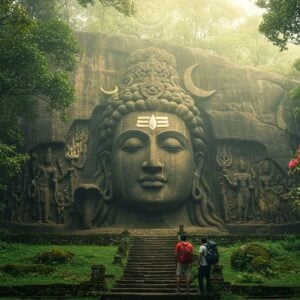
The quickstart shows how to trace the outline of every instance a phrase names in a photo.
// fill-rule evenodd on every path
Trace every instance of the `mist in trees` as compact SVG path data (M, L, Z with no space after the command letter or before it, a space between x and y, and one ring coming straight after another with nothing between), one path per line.
M15 175L27 157L22 153L23 135L20 124L25 120L34 119L38 102L46 101L50 108L62 113L75 100L73 88L70 79L71 72L76 64L76 56L79 50L75 35L75 31L98 32L133 35L146 39L157 39L189 47L200 47L212 54L222 56L232 63L252 66L269 71L281 73L293 79L300 79L299 55L299 30L299 6L295 8L297 0L166 0L0 0L0 98L2 113L0 117L0 190L5 187L5 182ZM292 91L291 97L295 104L295 112L300 116L300 89ZM246 3L250 8L255 2L263 9L246 10ZM286 3L285 9L280 10L276 9L282 2ZM267 16L270 11L272 17ZM279 51L287 48L287 51Z
M147 39L156 39L191 47L199 47L205 49L211 53L227 58L230 62L238 64L249 65L274 72L278 72L293 78L299 78L300 74L293 65L294 61L299 57L299 47L289 43L289 50L283 52L266 37L263 33L259 32L259 27L262 22L265 9L260 9L254 5L256 1L250 0L167 0L102 1L98 0L59 0L68 4L61 7L61 13L68 16L68 22L72 29L76 31L101 32L133 35ZM113 6L124 2L131 9L130 13L124 14ZM83 3L85 8L81 7Z

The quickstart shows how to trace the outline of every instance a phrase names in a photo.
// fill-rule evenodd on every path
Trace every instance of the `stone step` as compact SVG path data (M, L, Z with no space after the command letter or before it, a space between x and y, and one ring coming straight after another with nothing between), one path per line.
M125 272L133 271L138 272L152 272L154 274L158 272L158 271L173 272L171 271L175 272L176 271L175 266L170 266L161 268L160 266L147 266L131 267L129 266L125 268Z
M176 243L173 244L175 245L168 243L163 243L165 244L157 243L158 244L154 243L132 243L131 246L133 248L149 248L149 247L153 249L154 248L159 249L166 248L170 248L175 249L176 245Z
M151 265L155 264L162 265L174 265L176 264L174 258L172 259L158 259L150 258L146 259L138 258L140 259L130 260L129 259L128 264L137 265L146 264Z
M113 288L112 287L111 292L116 293L176 293L176 288L161 288L163 287L157 288L150 288L152 287L146 288L138 288L140 287L134 288L129 288L123 287L125 288ZM194 288L195 289L190 289L189 293L195 293L195 295L198 291L198 290Z
M130 256L128 257L128 261L132 261L143 260L147 261L148 260L159 260L168 261L172 260L175 261L175 256L171 255L170 257L170 255L158 256L152 256L149 255L145 256Z
M115 286L111 291L117 294L131 293L140 295L145 293L150 294L160 293L163 295L170 293L174 295L176 288L176 266L174 257L175 247L177 242L177 238L173 236L167 237L134 237L132 240L132 244L129 250L127 264L123 274L123 278L116 282ZM196 287L192 291L197 292Z
M147 257L166 257L164 256L171 257L175 257L175 252L171 251L158 251L154 254L150 252L149 253L149 249L148 251L134 251L130 253L129 253L128 257L132 258L140 256Z
M185 294L184 292L180 293L174 293L174 291L170 293L137 293L119 292L115 294L113 293L105 294L101 295L101 300L197 300L212 300L219 299L219 297L217 298L213 295L199 295L195 293L193 293Z
M156 289L157 291L163 289L168 289L166 288L172 289L176 289L176 283L175 281L172 283L165 284L153 283L131 283L133 284L125 283L118 283L115 288L139 288L147 290L148 289Z
M125 268L125 271L131 270L136 271L142 271L142 270L155 272L160 271L172 271L172 269L175 273L176 268L174 264L172 265L164 266L162 267L158 265L152 265L154 266L148 265L136 265L130 266L130 265Z
M144 241L157 240L161 240L165 241L167 240L174 241L178 241L178 240L177 236L132 236L132 239L135 241L141 240Z
M174 248L175 250L176 244L176 243L173 244L172 242L164 243L156 242L158 243L151 243L137 242L133 242L132 244L131 242L131 247L139 247L144 248L146 246L150 247L154 247L158 249L161 248Z
M142 256L129 256L127 261L130 262L139 261L137 260L154 261L160 261L164 262L175 261L175 256L166 256L168 255L162 256L157 256L159 257L152 256L146 255L148 256L144 256L140 255Z
M130 252L129 254L130 256L135 255L148 255L152 256L165 255L175 255L175 253L174 249L164 249L166 250L160 249L156 250L158 249L153 250L152 248L149 248L145 249L135 249L129 250Z
M161 267L159 268L166 266L171 266L176 267L176 263L173 261L153 260L145 261L147 260L141 260L139 261L129 262L128 261L127 266L136 267L142 266L146 266Z
M117 284L121 283L128 284L136 283L155 284L159 283L163 284L167 284L174 283L176 281L176 277L174 275L174 278L170 279L139 279L141 278L135 279L123 279L116 282Z
M143 281L141 280L150 281L161 281L162 276L146 275L133 276L131 275L126 275L120 280L129 281ZM175 281L176 279L176 278L175 274L169 274L169 275L165 277L169 279L167 280Z
M145 270L125 270L124 273L124 277L130 277L128 276L135 277L139 277L141 278L149 276L156 277L160 278L166 276L175 276L175 271L155 271L156 272Z
M142 269L148 270L152 270L155 272L161 270L161 271L172 270L176 271L176 267L174 263L172 264L168 264L161 266L163 265L153 264L154 265L148 264L136 264L132 265L130 264L126 266L125 270L144 270Z

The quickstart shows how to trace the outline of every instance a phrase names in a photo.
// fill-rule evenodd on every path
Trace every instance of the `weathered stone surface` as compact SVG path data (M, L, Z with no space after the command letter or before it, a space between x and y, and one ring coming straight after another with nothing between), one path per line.
M91 147L97 149L99 141L90 136L92 131L97 132L102 112L105 108L101 106L108 98L108 92L114 90L116 86L120 88L128 69L127 60L130 55L140 49L152 47L164 50L176 58L178 79L175 85L184 89L183 95L192 84L196 91L201 88L204 93L211 90L211 96L205 98L198 96L191 90L190 95L200 111L204 123L203 128L207 135L206 144L208 155L205 159L208 165L207 180L209 195L207 200L216 207L216 213L227 223L237 224L238 220L236 189L225 181L224 174L231 176L237 172L240 158L245 160L247 167L246 173L250 181L251 196L246 204L248 212L244 218L246 222L268 222L283 223L297 220L300 216L290 213L290 208L284 199L288 190L287 175L287 164L292 151L299 142L299 133L295 129L289 110L288 91L291 87L300 86L300 82L290 81L276 74L265 72L249 67L241 67L230 63L218 56L213 56L200 49L182 47L160 41L141 40L133 36L113 35L90 33L77 33L82 49L78 66L74 73L73 78L77 100L69 109L70 122L62 122L55 113L50 113L44 105L40 106L40 118L33 124L28 124L26 130L27 134L26 143L27 149L37 156L36 167L32 161L24 180L25 184L23 194L15 192L11 201L8 221L25 222L35 222L38 218L34 215L35 199L34 193L28 194L28 190L34 190L35 184L32 180L36 175L37 165L41 165L41 158L49 146L54 153L52 164L58 171L58 192L50 202L49 221L61 224L71 222L80 228L105 224L104 219L108 213L107 196L91 175L97 170L96 153ZM90 193L88 212L90 216L82 215L82 206L85 202L81 193L77 193L74 202L74 193L80 182L101 189L96 193ZM268 181L264 182L260 167L267 161L270 166L268 173ZM197 224L206 226L201 214L197 214L186 225ZM168 216L171 224L178 222L184 223L181 213ZM160 223L159 219L142 217L140 221L146 223L152 220L153 226ZM188 69L195 64L189 83L185 84ZM21 219L16 216L20 214L16 210L25 210ZM270 217L262 217L262 209ZM49 189L52 194L55 189L50 187ZM237 183L236 187L241 188L241 183ZM107 223L111 224L113 216ZM113 118L119 119L116 113Z

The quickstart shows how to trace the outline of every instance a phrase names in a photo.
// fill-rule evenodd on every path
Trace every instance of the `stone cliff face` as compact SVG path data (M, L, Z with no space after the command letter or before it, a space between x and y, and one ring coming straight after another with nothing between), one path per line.
M280 200L287 190L287 164L292 152L299 143L299 134L296 130L289 109L288 90L294 87L299 86L300 82L290 81L278 75L258 70L251 67L242 67L229 63L221 57L211 55L200 49L183 47L159 41L141 40L133 36L113 35L90 33L76 33L82 47L78 66L74 73L73 78L77 100L69 109L69 122L62 122L54 112L50 114L46 107L40 105L40 120L26 126L26 146L33 156L29 168L29 177L34 177L38 165L42 163L42 157L48 147L52 149L58 176L60 199L67 210L71 207L75 190L79 182L88 152L89 123L94 109L104 102L106 96L103 90L112 92L119 84L127 69L127 59L130 54L140 49L151 47L162 49L175 56L181 86L185 89L184 76L187 69L193 65L197 65L191 74L194 87L209 91L216 90L211 96L204 98L190 93L205 120L205 127L209 136L208 144L209 184L213 201L217 207L220 215L228 223L251 220L280 223L289 221L295 217L287 214L278 216L277 210L281 207ZM246 185L250 192L246 211L239 211L239 192L232 186L234 181L239 182L240 186ZM63 222L57 199L51 201L53 219ZM247 165L244 176L240 164L243 159ZM27 220L36 220L37 216L28 214ZM264 215L263 211L267 206L269 213ZM34 193L29 197L35 198ZM262 191L267 187L268 191Z
M200 49L181 47L157 41L140 40L132 36L112 35L85 33L77 33L82 48L77 69L74 73L73 80L76 91L77 100L69 110L70 122L66 123L61 122L54 113L49 115L48 110L41 108L40 113L42 117L28 131L27 146L28 150L41 143L50 142L65 142L68 132L75 120L89 120L94 108L100 103L103 96L100 89L101 85L105 90L113 90L126 70L126 60L129 54L141 48L145 48L150 46L164 49L174 55L177 60L179 75L183 78L184 71L193 64L199 65L193 72L194 83L201 88L209 90L217 90L209 99L196 99L201 109L206 112L212 126L212 133L217 140L256 141L264 147L267 155L276 160L285 169L290 154L291 138L296 137L291 120L289 120L288 101L288 90L300 83L293 82L274 74L260 71L250 67L240 67L229 63L220 57L210 55Z

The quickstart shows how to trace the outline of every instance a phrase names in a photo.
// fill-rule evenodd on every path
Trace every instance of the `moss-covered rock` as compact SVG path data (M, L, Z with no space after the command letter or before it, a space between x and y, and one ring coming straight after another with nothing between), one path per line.
M54 248L41 253L40 253L37 255L35 260L37 263L46 264L62 264L72 259L74 255L73 253L69 252L59 248Z
M251 260L250 265L253 272L264 272L269 269L271 269L271 260L269 259L265 259L265 258L261 256L256 256L258 257L255 257Z
M268 250L264 246L257 243L249 243L251 244L246 244L242 246L238 249L233 252L231 256L231 268L241 271L252 271L258 269L263 269L263 266L270 266L271 256Z

